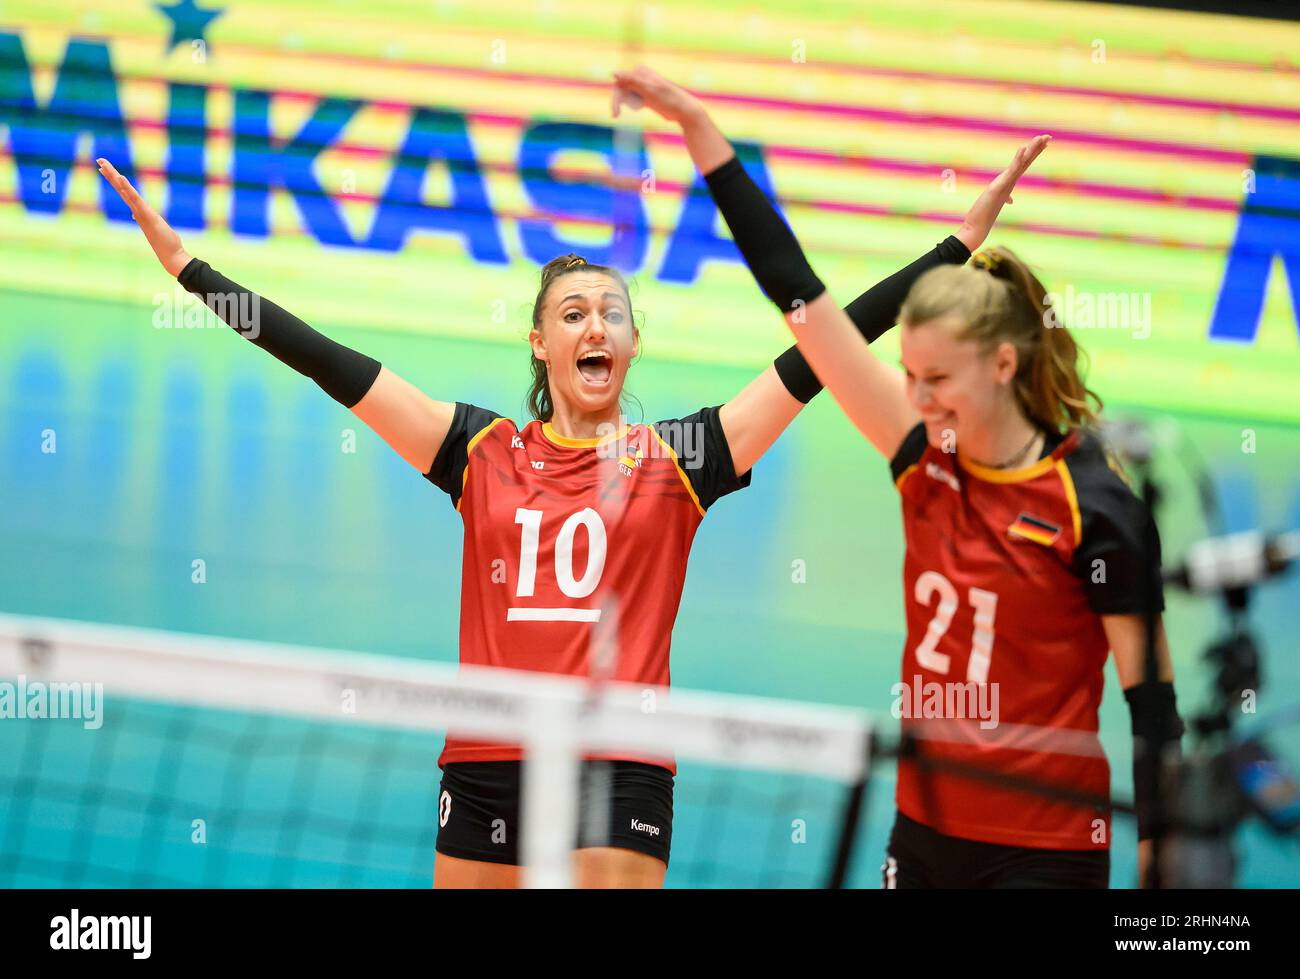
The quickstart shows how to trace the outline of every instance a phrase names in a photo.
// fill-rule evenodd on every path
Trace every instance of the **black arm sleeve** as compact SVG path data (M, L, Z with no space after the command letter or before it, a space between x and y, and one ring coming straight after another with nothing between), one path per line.
M682 418L656 422L653 427L660 438L672 448L703 509L707 511L711 505L723 496L750 485L752 470L737 477L731 452L720 420L718 407L707 407Z
M897 321L900 309L913 284L926 272L943 264L964 264L971 256L970 250L956 236L948 236L945 240L904 268L877 283L849 304L845 310L859 331L870 344L893 327Z
M783 312L789 312L815 299L825 291L825 287L814 273L793 233L770 200L749 176L737 157L733 156L730 160L703 177L741 253L762 291Z
M465 480L465 472L468 465L469 444L475 436L500 416L493 412L470 404L456 402L452 422L426 477L429 481L449 495L453 506L458 505Z
M902 305L913 284L926 272L943 264L964 264L971 256L969 249L956 236L950 236L931 250L904 268L877 283L845 307L845 312L868 343L872 343L895 325ZM822 385L796 346L792 346L778 357L774 363L778 374L789 391L796 399L806 404L822 390Z
M1134 748L1133 775L1137 828L1139 841L1154 836L1153 801L1151 787L1157 784L1162 764L1181 754L1180 739L1186 728L1177 712L1174 685L1164 681L1146 681L1123 691L1131 713ZM1170 812L1166 807L1161 814L1163 822L1169 820Z
M236 284L199 259L192 259L177 277L183 288L197 296L231 327L290 367L314 381L331 397L350 409L363 398L382 369L378 361L329 339L274 303Z

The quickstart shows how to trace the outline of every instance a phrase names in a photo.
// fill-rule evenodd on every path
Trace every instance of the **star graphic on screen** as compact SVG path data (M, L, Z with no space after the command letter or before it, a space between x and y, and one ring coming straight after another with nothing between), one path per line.
M167 51L171 52L180 42L188 40L198 40L206 42L204 33L211 21L222 14L225 10L207 10L198 8L193 0L180 0L170 7L155 3L155 7L172 21L172 36Z

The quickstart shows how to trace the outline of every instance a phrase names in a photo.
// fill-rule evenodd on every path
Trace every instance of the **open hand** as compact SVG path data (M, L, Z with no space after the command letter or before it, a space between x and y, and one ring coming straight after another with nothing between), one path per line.
M145 201L125 177L118 172L108 160L101 158L96 161L100 172L111 184L131 210L132 216L140 227L158 259L170 275L177 276L191 260L191 256L185 251L179 236L152 206Z
M1012 192L1017 181L1052 140L1051 135L1040 135L1032 139L1017 150L1011 162L989 185L989 191L995 194L1004 196L1006 204L1013 203Z
M611 113L617 118L623 105L633 109L647 107L665 119L680 125L703 110L702 104L687 91L646 66L639 66L631 71L613 73L615 88Z
M1051 135L1038 135L1017 150L1010 164L990 182L972 206L956 236L962 240L972 252L976 250L985 240L1004 205L1013 203L1012 193L1017 182L1052 140Z

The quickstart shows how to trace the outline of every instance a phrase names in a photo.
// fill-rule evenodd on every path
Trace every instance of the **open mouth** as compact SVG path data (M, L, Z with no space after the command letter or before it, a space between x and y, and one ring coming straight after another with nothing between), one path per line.
M594 385L603 385L608 383L611 377L613 361L611 355L605 350L590 350L579 356L577 363L577 369L584 379Z

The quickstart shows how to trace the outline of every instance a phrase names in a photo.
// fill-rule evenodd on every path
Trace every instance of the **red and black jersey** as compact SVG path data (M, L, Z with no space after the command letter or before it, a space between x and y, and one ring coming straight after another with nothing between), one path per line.
M426 478L447 492L464 522L460 634L460 663L583 676L592 676L593 638L612 643L616 653L609 680L668 686L671 632L679 605L692 541L705 512L717 499L750 483L750 472L738 478L715 406L681 418L632 426L602 439L572 439L558 435L549 423L532 421L519 430L513 421L468 404L457 403L448 434ZM520 746L463 739L449 733L439 763L520 760ZM618 755L602 756L674 767L671 760Z
M1145 568L1158 559L1158 541L1145 548L1146 511L1095 434L1083 429L1049 437L1043 458L1020 470L988 470L928 444L923 424L909 432L890 466L901 496L906 539L904 578L907 638L895 707L904 726L925 735L927 718L945 718L928 732L954 734L953 717L982 718L984 727L967 720L957 726L968 741L922 739L922 752L938 761L968 764L1109 799L1110 772L1096 733L1108 647L1100 615L1142 612L1149 600L1163 608L1161 596L1146 589ZM898 765L897 806L908 817L954 837L1007 845L1060 849L1103 849L1110 843L1109 809L1047 799L903 759Z

